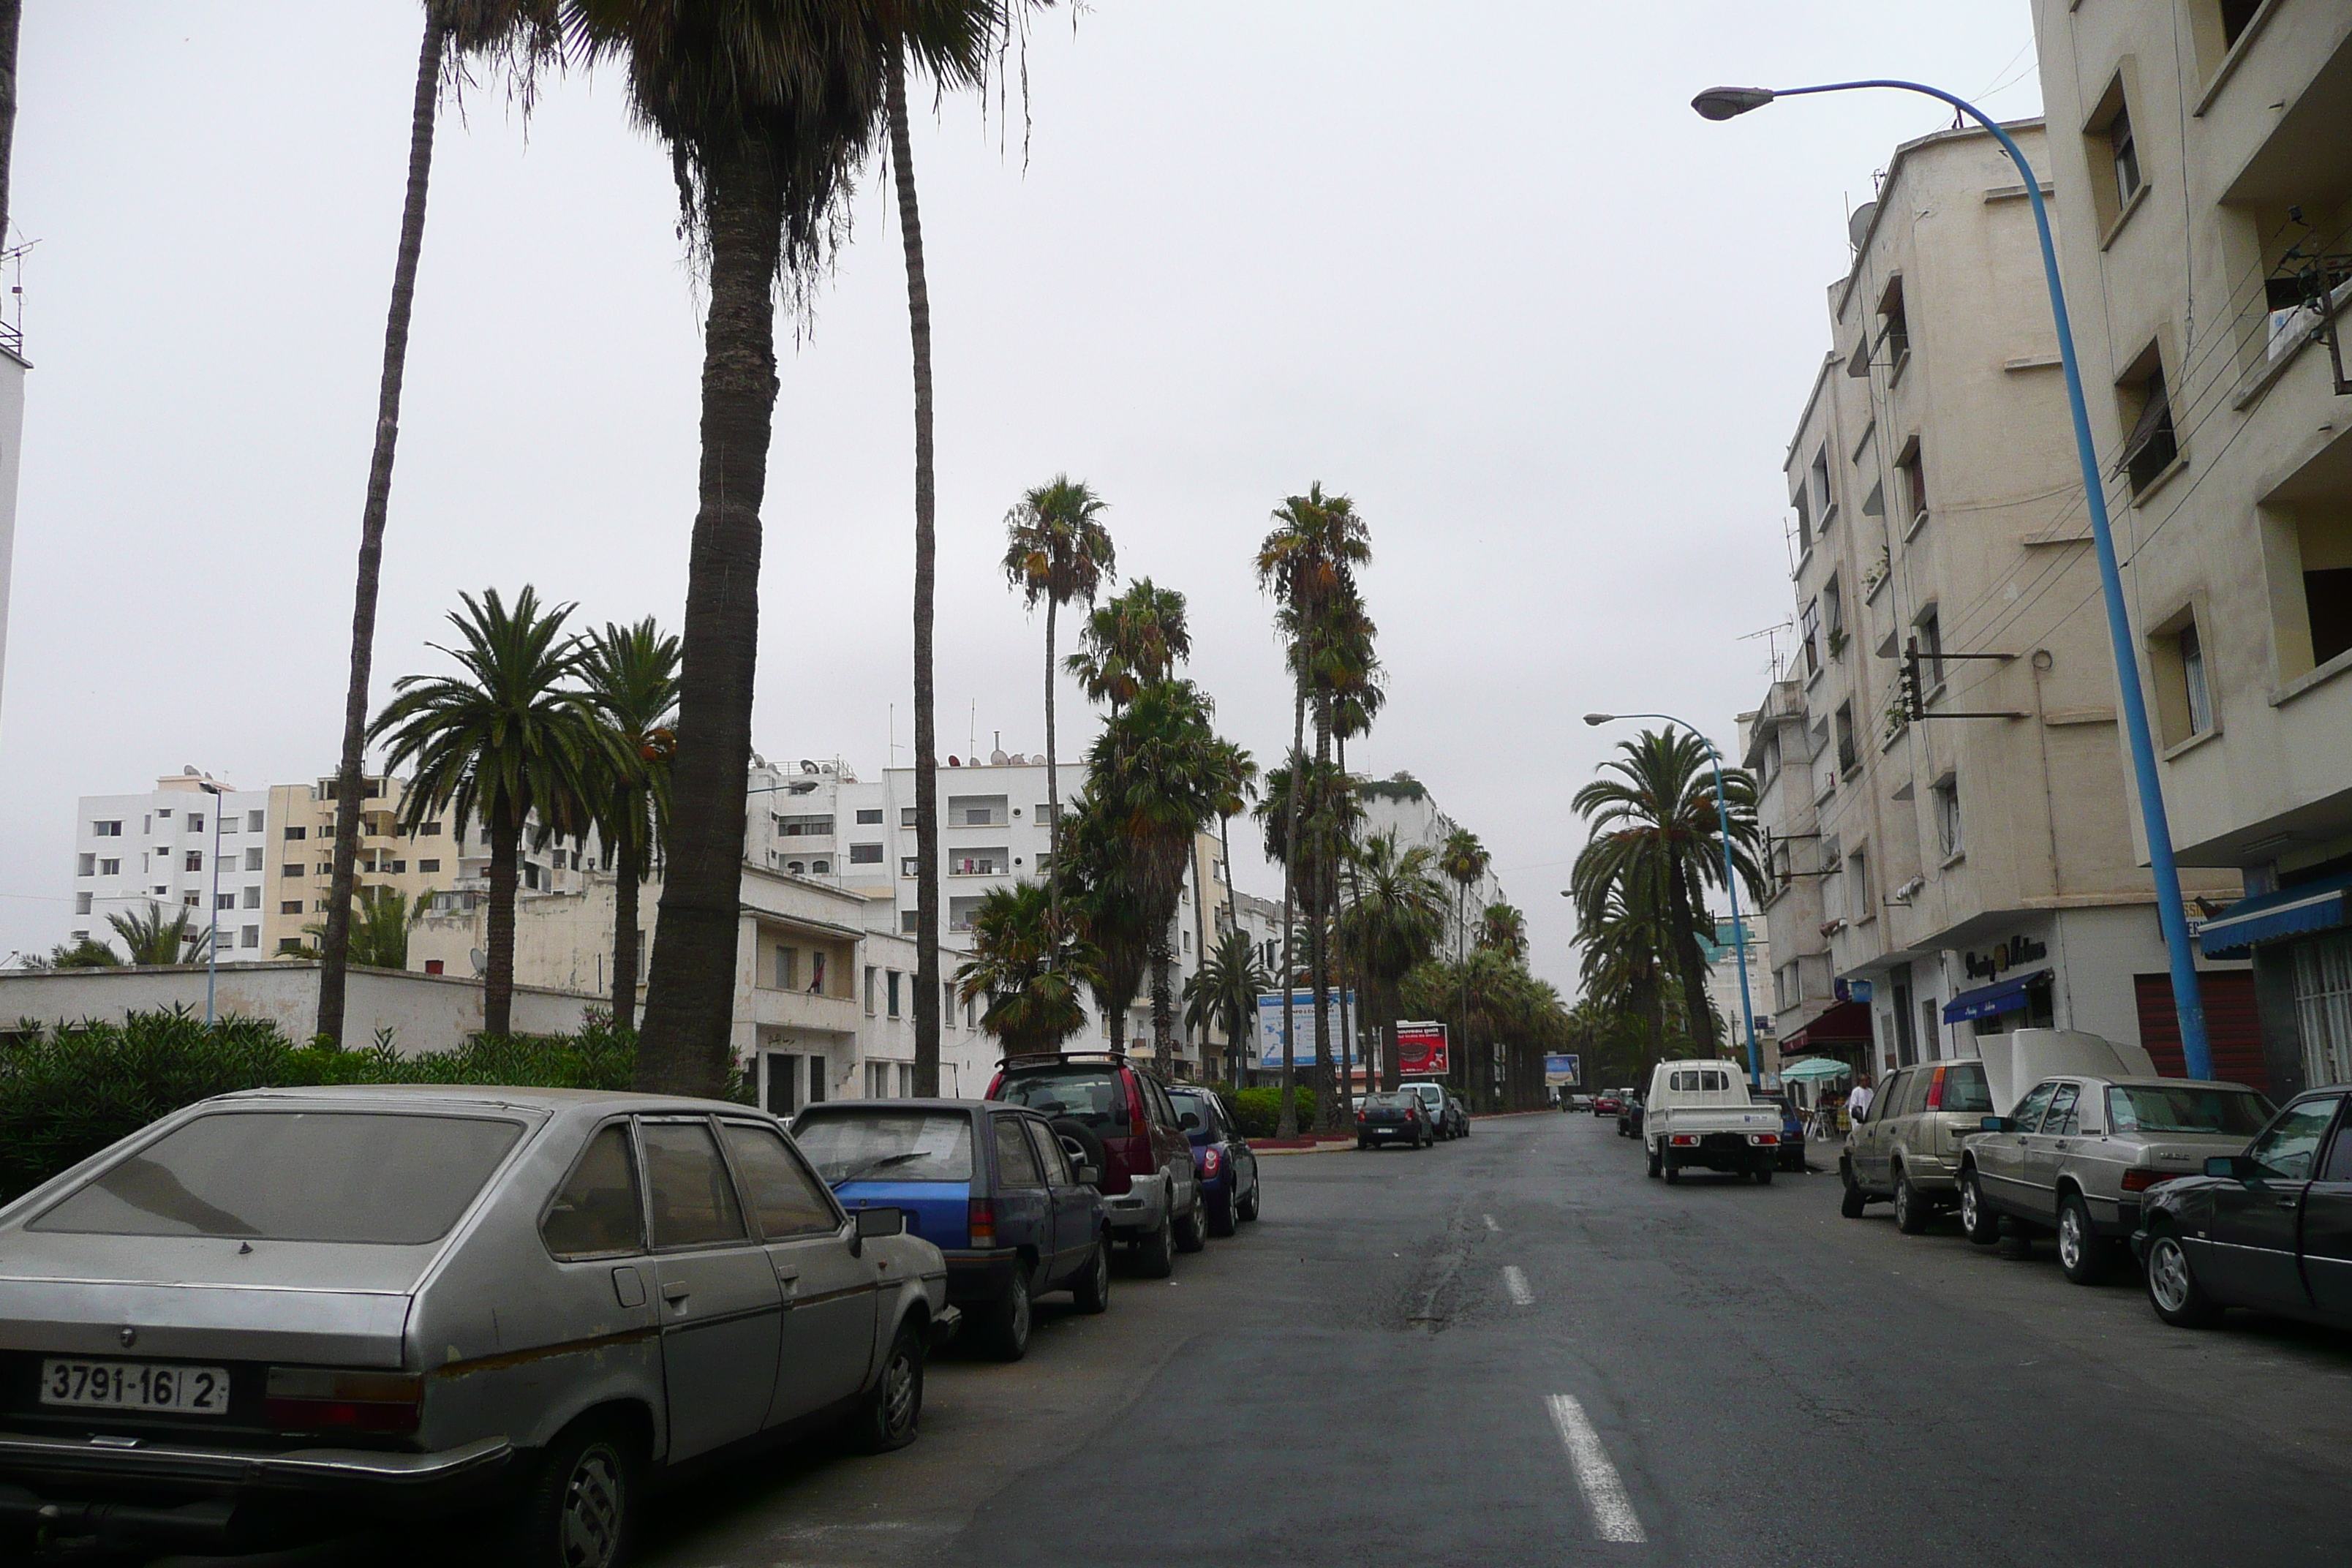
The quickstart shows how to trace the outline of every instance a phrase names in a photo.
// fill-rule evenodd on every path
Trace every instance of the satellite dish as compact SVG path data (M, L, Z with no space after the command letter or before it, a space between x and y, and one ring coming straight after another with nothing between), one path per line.
M800 767L803 774L815 775L820 772L818 765L813 760L803 759L800 763Z
M468 956L469 962L474 971L478 975L487 972L487 956L483 950L477 948L469 949Z
M1858 252L1866 238L1878 209L1878 204L1874 201L1864 203L1851 213L1848 219L1848 230L1850 244Z
M959 758L955 754L950 754L948 759L948 765L951 767L959 767L962 765Z
M1001 766L1007 765L1010 760L1007 753L1000 749L992 752L990 758L991 765Z

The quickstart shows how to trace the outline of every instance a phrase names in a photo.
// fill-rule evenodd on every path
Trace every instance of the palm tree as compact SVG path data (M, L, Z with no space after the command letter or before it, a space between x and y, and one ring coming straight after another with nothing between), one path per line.
M1139 687L1167 678L1192 652L1185 596L1175 590L1160 588L1146 577L1093 609L1081 630L1082 648L1066 658L1065 668L1080 682L1089 699L1117 710L1133 700Z
M364 966L397 970L407 969L409 937L429 910L433 893L429 890L417 894L413 902L403 900L394 889L383 889L380 897L362 901L350 924L349 962ZM326 924L314 923L304 926L305 933L323 942ZM319 948L297 950L295 957L318 958Z
M640 964L639 889L659 860L671 814L670 763L676 750L675 719L678 692L679 642L648 617L632 626L610 623L583 641L580 668L588 696L607 732L604 745L593 753L586 816L594 823L615 876L615 926L613 959L613 1016L616 1027L635 1027L637 975Z
M564 685L581 672L583 651L563 631L572 605L542 611L534 589L526 585L509 611L496 590L461 595L465 609L447 617L459 632L457 646L429 645L457 661L458 677L405 676L395 683L394 695L370 727L369 740L390 739L386 769L411 768L414 775L402 805L403 829L410 832L454 805L459 819L483 822L490 853L483 1032L494 1037L509 1034L519 854L527 824L536 817L538 842L552 835L575 836L588 826L577 804L588 799L590 776L602 742L591 699Z
M1297 986L1299 971L1294 951L1294 920L1297 889L1325 886L1324 863L1318 853L1322 835L1308 832L1293 838L1300 822L1320 822L1326 815L1347 825L1349 834L1361 812L1360 798L1335 777L1333 769L1294 752L1292 764L1267 772L1264 796L1253 812L1264 836L1265 855L1284 868L1286 889L1283 955L1285 1079L1296 1077L1292 1046L1294 1016L1291 994ZM1328 1049L1319 1048L1316 1059L1319 1075L1328 1063ZM1309 899L1307 920L1319 918ZM1320 939L1310 934L1310 947L1318 951Z
M706 268L708 300L701 395L699 491L681 638L681 682L670 845L636 1071L640 1089L711 1094L721 1091L730 1062L737 925L757 644L761 521L777 384L773 323L778 284L803 288L821 268L837 234L836 211L886 115L888 63L901 49L940 77L942 62L982 59L986 40L972 0L905 0L887 8L843 5L687 5L635 0L563 0L567 37L588 59L623 62L633 115L667 145L680 185L683 222Z
M1041 885L1024 881L1012 887L992 889L982 896L972 921L971 942L974 957L957 971L960 1001L986 1000L982 1027L999 1038L1007 1056L1052 1049L1085 1026L1086 1016L1077 988L1096 979L1100 956L1084 936L1062 922L1058 906Z
M1711 752L1705 740L1677 730L1647 732L1618 745L1623 754L1601 765L1604 775L1580 789L1570 804L1590 824L1591 837L1577 859L1570 886L1586 924L1597 922L1612 886L1629 904L1662 921L1673 968L1682 988L1695 1041L1710 1053L1721 1045L1722 1030L1706 991L1706 964L1697 939L1715 929L1705 901L1706 888L1723 885L1722 833L1717 811ZM1734 867L1754 897L1761 892L1753 781L1736 768L1723 773Z
M1270 982L1248 933L1234 929L1225 932L1214 949L1204 955L1201 965L1184 987L1185 1023L1206 1041L1212 1026L1223 1027L1228 1050L1240 1050L1250 1035L1250 1021L1256 1010L1256 998Z
M1134 858L1112 814L1087 795L1076 798L1060 837L1062 849L1051 866L1055 900L1068 924L1086 932L1097 952L1096 972L1088 983L1114 1050L1125 1049L1129 1007L1141 989L1150 958L1151 932L1147 908L1133 885Z
M1049 855L1056 864L1062 854L1055 714L1055 636L1058 607L1077 599L1091 605L1104 583L1116 580L1116 550L1100 519L1108 505L1083 481L1073 481L1065 474L1029 490L1006 516L1007 549L1001 564L1009 584L1033 610L1042 599L1045 606L1045 742L1048 774ZM1059 899L1060 878L1048 882L1053 899Z
M56 945L45 959L28 955L23 962L23 967L33 969L69 969L119 967L123 962L107 943L84 935L71 943Z
M1581 975L1588 996L1603 999L1611 1007L1642 1020L1648 1027L1648 1041L1637 1081L1645 1079L1647 1066L1668 1054L1668 994L1674 987L1664 954L1671 951L1672 941L1664 921L1655 910L1661 901L1636 894L1631 898L1622 883L1607 887L1599 910L1586 910L1580 900L1578 942L1582 949Z
M1471 888L1485 878L1492 858L1474 833L1455 826L1449 833L1438 853L1439 870L1455 884L1456 962L1467 985L1467 900ZM1463 1060L1456 1068L1457 1080L1475 1087L1484 1084L1488 1075L1480 1058L1474 1060L1470 1042L1465 1033L1461 1043ZM1465 992L1462 1010L1466 1021L1471 1007Z
M128 963L134 965L173 965L201 961L210 944L211 928L193 925L192 910L183 906L168 922L163 917L160 906L151 901L145 916L127 912L109 915L109 924L128 949Z
M1340 941L1367 994L1366 1004L1376 1016L1397 1016L1397 988L1405 975L1434 955L1442 941L1445 921L1444 899L1431 870L1432 851L1421 845L1402 848L1394 829L1370 837L1351 858L1349 900L1340 918ZM1392 1043L1383 1054L1382 1087L1393 1091L1399 1085L1400 1071Z
M379 408L364 501L357 565L352 637L337 799L361 799L382 552L394 457L408 335L426 209L436 119L442 76L453 54L506 53L525 67L552 52L560 38L552 0L425 0L424 35L413 99L409 161L379 386ZM340 1042L345 1013L345 973L361 830L358 812L340 812L337 818L326 934L323 938L316 1032ZM7 6L7 119L13 124L15 3ZM5 236L5 195L0 193L0 236ZM5 146L0 144L0 179L5 179Z
M1486 907L1483 913L1476 944L1481 948L1497 952L1515 962L1524 963L1529 951L1524 912L1507 902L1496 902Z

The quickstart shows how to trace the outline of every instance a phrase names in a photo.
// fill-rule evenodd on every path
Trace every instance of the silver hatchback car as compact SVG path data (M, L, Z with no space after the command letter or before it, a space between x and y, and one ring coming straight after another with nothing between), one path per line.
M863 1447L892 1448L915 1436L928 1348L954 1326L941 1255L887 1208L846 1215L772 1117L740 1105L641 1095L554 1090L373 1086L256 1091L210 1100L172 1115L0 1209L0 1525L236 1549L496 1501L510 1563L604 1568L625 1552L645 1483L667 1467L774 1432L845 1418Z

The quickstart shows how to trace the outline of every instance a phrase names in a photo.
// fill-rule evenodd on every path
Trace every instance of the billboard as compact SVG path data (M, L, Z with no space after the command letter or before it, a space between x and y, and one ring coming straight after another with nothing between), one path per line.
M1548 1087L1580 1087L1580 1057L1573 1054L1549 1054L1545 1059L1546 1083Z
M1283 997L1278 993L1258 996L1257 1067L1279 1070L1282 1064ZM1291 993L1297 1041L1293 1049L1294 1068L1312 1064L1315 1058L1315 1017L1313 991L1304 988ZM1345 1062L1351 1068L1357 1064L1348 1054L1348 1042L1342 1038L1340 1010L1342 994L1336 989L1329 993L1328 1043L1334 1063ZM1349 1024L1357 1025L1355 994L1346 993Z
M1450 1070L1445 1024L1441 1022L1398 1020L1394 1026L1400 1072L1407 1076L1443 1076Z

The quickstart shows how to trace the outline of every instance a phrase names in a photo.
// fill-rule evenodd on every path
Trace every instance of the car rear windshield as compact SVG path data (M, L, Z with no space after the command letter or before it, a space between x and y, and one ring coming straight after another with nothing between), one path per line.
M525 1131L520 1122L499 1118L359 1112L270 1110L215 1112L188 1122L99 1175L43 1213L27 1228L43 1231L137 1236L209 1236L296 1241L417 1246L444 1237Z
M839 1185L858 1180L967 1182L972 1177L971 1131L969 1115L946 1111L847 1110L810 1112L793 1129L796 1142L827 1184Z
M1169 1094L1181 1125L1182 1117L1188 1113L1196 1117L1200 1127L1203 1129L1213 1129L1217 1121L1216 1114L1206 1095L1171 1088Z
M1939 1109L1944 1112L1989 1113L1993 1110L1988 1079L1981 1065L1968 1064L1944 1068L1944 1079Z
M1360 1102L1365 1109L1418 1109L1422 1102L1418 1094L1404 1092L1382 1092L1365 1095Z
M1027 1106L1051 1117L1066 1117L1076 1121L1100 1134L1126 1125L1126 1085L1110 1068L1055 1065L1042 1068L1008 1069L994 1097L1000 1100Z
M2250 1090L2147 1086L2112 1086L2105 1091L2112 1132L2217 1133L2249 1137L2261 1131L2272 1116L2272 1108L2258 1095Z
M1412 1094L1429 1105L1434 1106L1442 1102L1443 1089L1437 1085L1411 1085L1405 1087L1403 1092Z

